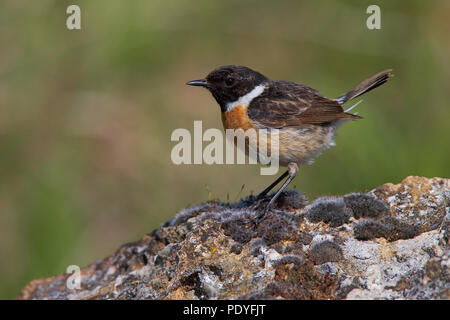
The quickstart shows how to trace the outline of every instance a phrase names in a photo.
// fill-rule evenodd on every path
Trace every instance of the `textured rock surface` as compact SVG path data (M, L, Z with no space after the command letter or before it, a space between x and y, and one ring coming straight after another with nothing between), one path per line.
M339 197L318 198L308 205L305 197L293 191L286 192L277 203L277 207L258 222L254 217L257 204L251 197L236 204L210 203L183 210L170 221L136 242L123 245L116 253L81 270L81 289L66 288L67 273L47 279L34 280L23 289L20 298L25 299L255 299L450 299L450 260L449 239L450 213L449 206L450 192L448 179L434 178L408 177L399 185L388 183L364 194L355 193Z

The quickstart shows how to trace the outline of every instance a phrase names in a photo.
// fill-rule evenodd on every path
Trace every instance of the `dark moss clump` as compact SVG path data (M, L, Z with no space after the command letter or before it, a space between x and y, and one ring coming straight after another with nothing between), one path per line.
M293 209L300 209L305 207L308 201L307 197L302 193L300 193L294 190L288 190L280 194L279 198L277 199L275 203L278 208Z
M300 243L304 245L306 245L310 244L313 238L313 236L311 234L307 233L300 233L297 237L297 242Z
M274 206L279 209L297 209L304 208L308 201L307 197L302 193L295 190L287 190L282 192L275 202ZM257 197L252 195L245 198L236 203L229 203L230 208L240 209L245 208L249 208L253 206L258 203L262 206L259 207L263 208L270 200L275 194L275 192L272 192L260 200L257 199Z
M231 237L235 241L239 243L244 244L248 242L257 235L256 230L256 226L254 221L241 217L243 218L239 218L226 221L221 224L221 228L224 230L224 234Z
M180 283L187 291L194 290L194 294L200 299L204 297L205 293L202 287L202 285L200 277L200 273L199 271L195 271L185 276L180 279Z
M344 200L346 207L350 209L353 213L353 216L357 219L362 217L373 218L377 218L385 215L389 212L389 208L387 204L382 200L378 199L374 196L367 194L357 193L354 193L344 196Z
M321 221L326 223L330 223L330 227L339 227L346 223L348 223L351 217L358 219L362 217L371 218L379 218L385 216L389 211L388 205L383 201L378 199L372 195L359 193L354 193L340 198L328 198L326 197L315 200L307 212L306 215L311 222L317 222Z
M369 240L381 237L386 238L388 233L388 229L381 222L373 220L366 220L359 223L355 225L353 229L355 238L358 240Z
M322 221L326 223L330 223L330 227L338 227L348 222L352 216L352 211L345 207L345 202L340 198L320 198L315 200L309 209L306 213L307 218L312 222L318 222Z
M332 299L335 297L337 290L337 278L334 276L321 274L316 271L313 264L307 261L301 263L297 263L288 259L288 261L280 262L276 268L275 281L267 286L264 291L264 295L272 298L277 297L282 297L286 299L306 300L315 299Z
M264 240L267 245L270 246L283 240L295 240L296 236L297 228L297 224L289 217L282 214L276 213L266 214L265 219L258 224L257 229L257 235Z
M337 262L343 259L343 255L342 250L339 245L331 241L327 240L316 244L312 246L311 253L315 265L319 265L328 262Z
M292 264L295 266L299 266L305 262L305 256L303 253L300 255L286 255L281 258L278 263L281 264Z
M283 253L284 254L304 255L303 247L303 245L299 242L295 242L295 243L288 245L284 248Z
M221 227L224 231L225 235L230 236L235 241L241 244L246 244L254 238L261 238L266 245L270 246L283 240L290 239L295 241L298 223L291 217L285 214L279 213L270 213L269 211L261 222L253 217L247 217L243 215L238 216L225 221L221 225Z
M415 225L404 223L394 218L388 217L378 221L370 219L365 220L355 225L353 230L356 239L361 240L369 240L377 238L384 238L390 241L395 241L401 239L409 239L414 237L420 233L420 229Z
M240 244L234 244L230 249L230 253L233 253L238 255L242 252L243 248L244 247Z

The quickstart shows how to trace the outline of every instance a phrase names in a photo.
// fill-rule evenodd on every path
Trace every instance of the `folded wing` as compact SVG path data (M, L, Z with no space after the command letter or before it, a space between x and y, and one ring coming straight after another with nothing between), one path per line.
M309 87L299 84L282 81L272 81L271 85L267 88L265 92L252 101L247 111L249 118L256 123L264 127L277 128L303 128L313 124L323 124L335 121L357 119L362 117L343 112L345 111L337 101L325 98L317 91Z

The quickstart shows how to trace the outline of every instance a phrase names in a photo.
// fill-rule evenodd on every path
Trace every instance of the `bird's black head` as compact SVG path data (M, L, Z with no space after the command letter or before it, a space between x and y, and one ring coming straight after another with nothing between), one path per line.
M205 79L190 81L186 83L189 85L206 87L214 97L220 106L223 112L226 108L226 104L236 101L243 96L268 79L261 74L246 67L231 65L229 66L225 66L219 67L210 72Z

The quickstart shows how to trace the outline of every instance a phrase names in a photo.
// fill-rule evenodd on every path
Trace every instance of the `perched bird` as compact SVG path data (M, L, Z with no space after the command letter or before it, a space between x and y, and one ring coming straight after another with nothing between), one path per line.
M343 123L350 120L361 119L358 115L349 113L358 103L344 110L343 104L385 83L392 75L390 69L381 72L365 80L348 92L334 99L326 98L317 91L305 85L287 81L271 80L258 72L243 66L230 65L218 67L208 74L206 78L187 82L188 85L205 87L209 90L219 105L222 113L222 121L225 129L279 129L279 164L289 169L257 196L259 200L264 197L281 181L287 177L286 181L271 199L264 212L269 208L297 174L299 165L311 163L324 150L335 144L333 140L337 128Z

